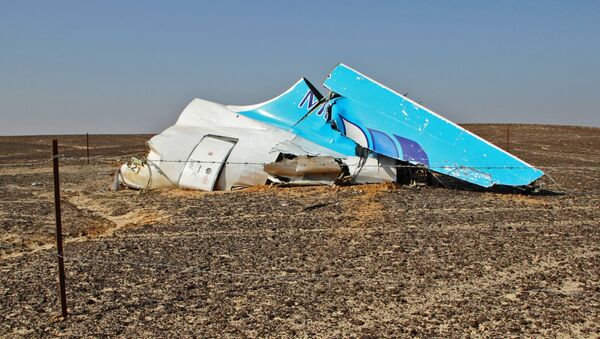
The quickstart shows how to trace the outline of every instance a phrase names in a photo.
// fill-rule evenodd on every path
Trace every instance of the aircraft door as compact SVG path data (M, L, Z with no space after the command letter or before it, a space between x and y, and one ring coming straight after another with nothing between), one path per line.
M194 149L189 156L179 179L179 185L184 188L197 189L208 191L212 191L218 179L222 167L236 143L233 139L215 136L206 135Z

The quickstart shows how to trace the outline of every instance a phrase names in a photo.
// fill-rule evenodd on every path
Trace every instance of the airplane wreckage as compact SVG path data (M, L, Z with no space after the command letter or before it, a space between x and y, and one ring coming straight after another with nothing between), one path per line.
M509 187L530 190L544 173L523 161L432 111L343 64L338 64L322 83L330 92L325 97L303 77L289 89L275 98L259 104L248 106L225 105L195 98L183 111L175 124L148 141L149 153L144 160L133 159L119 168L115 182L136 189L149 189L175 187L208 191L232 189L269 183L292 185L305 185L351 183L406 182L417 173L440 180L448 179L481 188Z

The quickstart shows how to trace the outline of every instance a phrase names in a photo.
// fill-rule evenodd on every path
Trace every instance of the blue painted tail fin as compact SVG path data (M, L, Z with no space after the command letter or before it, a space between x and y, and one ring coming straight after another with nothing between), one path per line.
M332 100L332 119L344 127L343 133L358 143L377 153L415 164L421 164L435 171L485 187L496 185L523 186L531 183L543 175L543 172L432 111L343 64L339 64L326 79L323 85L339 96Z

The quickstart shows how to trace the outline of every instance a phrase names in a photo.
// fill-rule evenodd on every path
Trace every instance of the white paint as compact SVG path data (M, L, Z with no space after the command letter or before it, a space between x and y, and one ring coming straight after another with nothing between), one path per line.
M343 161L347 158L325 148L291 133L241 115L238 112L260 107L288 93L292 88L276 98L257 105L247 106L228 106L201 99L194 99L185 108L174 125L149 140L147 144L150 149L146 164L134 170L126 165L121 166L121 178L123 183L136 189L147 189L179 186L188 188L206 190L229 190L235 187L265 184L269 176L263 169L264 164L275 161L281 152L299 155L330 155ZM395 171L369 166L362 170L357 178L358 182L395 181ZM365 148L368 144L367 137L358 127L349 122L343 121L348 136ZM202 161L215 163L210 166L206 164L202 165ZM320 183L317 178L314 183Z
M360 159L359 157L348 157L344 162L349 168L350 175L356 175L355 180L356 183L371 183L392 182L396 181L396 169L394 166L397 160L383 156L379 156L377 157L369 157L362 168L359 167Z
M357 143L361 146L367 148L368 148L368 141L366 136L361 129L352 123L342 118L342 119L344 126L345 132L345 136L346 136Z
M223 139L212 136L205 136L199 144L195 148L189 156L179 179L179 186L186 188L203 190L208 191L212 191L219 176L221 168L235 145L235 141Z

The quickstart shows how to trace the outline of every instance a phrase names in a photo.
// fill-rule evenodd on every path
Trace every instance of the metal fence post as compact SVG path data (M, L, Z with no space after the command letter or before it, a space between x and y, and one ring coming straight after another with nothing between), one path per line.
M506 137L506 151L509 152L510 152L510 126L511 125L507 124Z
M60 197L59 174L58 151L58 144L56 139L54 139L52 144L53 164L54 190L55 211L56 231L57 253L59 276L59 285L61 308L61 313L64 319L67 315L67 310L66 297L65 282L64 261L63 254L62 231L61 214Z
M87 161L88 166L89 164L89 133L86 133L86 149Z

